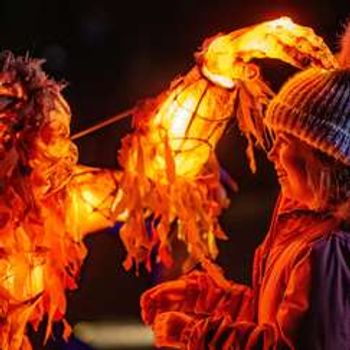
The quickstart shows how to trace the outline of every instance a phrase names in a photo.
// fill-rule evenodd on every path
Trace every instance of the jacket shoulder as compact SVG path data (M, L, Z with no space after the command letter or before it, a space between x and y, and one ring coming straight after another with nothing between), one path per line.
M344 231L332 231L332 232L323 236L317 240L311 243L311 261L314 268L321 273L328 274L331 272L339 271L347 272L347 276L350 284L350 232Z

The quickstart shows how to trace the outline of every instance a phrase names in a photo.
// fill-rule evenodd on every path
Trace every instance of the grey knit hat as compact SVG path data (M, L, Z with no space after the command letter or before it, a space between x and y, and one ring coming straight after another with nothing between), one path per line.
M311 68L297 74L286 83L269 105L265 120L266 125L276 131L282 131L290 134L300 139L310 145L347 165L350 165L350 68L327 70L316 68Z

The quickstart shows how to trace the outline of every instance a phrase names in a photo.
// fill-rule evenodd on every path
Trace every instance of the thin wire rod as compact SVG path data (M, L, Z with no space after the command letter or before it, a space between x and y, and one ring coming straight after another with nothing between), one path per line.
M81 138L96 131L105 127L109 125L117 122L121 120L126 118L134 113L136 109L132 107L132 109L127 110L120 113L116 115L106 119L84 130L78 132L71 136L71 139L74 140Z

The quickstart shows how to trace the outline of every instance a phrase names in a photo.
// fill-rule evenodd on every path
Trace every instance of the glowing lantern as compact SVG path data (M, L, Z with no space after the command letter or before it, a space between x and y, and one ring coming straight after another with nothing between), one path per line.
M222 86L229 88L233 87L237 79L254 77L258 73L256 65L246 64L254 58L262 58L266 57L279 59L300 68L304 68L308 66L316 66L328 69L333 68L338 66L336 59L321 38L315 34L311 28L295 24L289 17L283 17L276 20L269 21L224 35L220 35L209 40L204 44L203 52L198 55L198 61L201 67L203 74L210 80Z
M166 139L172 152L176 175L188 178L194 178L207 162L221 135L224 130L232 112L232 103L236 93L214 85L202 77L198 69L194 68L189 74L175 82L174 86L161 103L158 110L150 121L149 126L150 134L149 141L158 145L156 156L146 175L155 180L161 174L165 175L166 163L165 151Z
M281 18L224 35L220 35L204 43L202 51L196 55L197 65L189 73L173 82L168 90L152 101L147 101L139 108L134 119L135 132L124 139L119 159L124 171L121 181L121 188L125 197L116 208L116 214L126 211L129 215L121 230L121 236L129 254L125 264L128 269L134 264L145 263L150 268L150 251L159 244L159 259L166 264L171 263L171 235L175 230L178 238L185 242L191 255L196 259L206 263L206 257L215 258L217 253L215 238L225 238L216 219L228 202L219 181L219 168L213 151L230 118L235 117L241 130L248 139L247 151L253 172L255 168L253 149L255 142L264 146L265 131L263 124L264 110L273 94L261 78L257 65L248 62L254 58L268 57L280 59L300 67L312 65L328 68L336 67L335 59L321 38L317 37L311 29L297 25L287 18ZM145 217L152 213L151 230L146 230Z
M31 346L26 334L26 327L29 322L36 329L46 315L47 325L46 339L50 335L52 322L62 320L66 310L65 290L76 288L76 279L86 254L83 238L87 233L113 225L116 219L112 212L113 206L120 200L117 194L119 189L118 180L119 175L113 171L89 168L77 165L77 151L69 136L70 110L60 93L60 87L53 81L47 78L40 67L40 62L24 58L14 58L10 53L0 54L0 178L2 185L0 196L0 304L1 313L0 334L0 350L30 350ZM65 323L64 337L68 336L71 328Z
M118 203L121 197L119 190L119 182L120 174L113 171L94 168L79 165L75 167L74 175L69 186L69 194L67 201L69 204L69 209L66 214L65 220L66 226L70 228L72 233L76 235L75 239L80 240L88 233L97 231L115 224L116 220L113 213L113 206ZM124 220L121 215L117 220ZM81 217L85 220L76 220Z

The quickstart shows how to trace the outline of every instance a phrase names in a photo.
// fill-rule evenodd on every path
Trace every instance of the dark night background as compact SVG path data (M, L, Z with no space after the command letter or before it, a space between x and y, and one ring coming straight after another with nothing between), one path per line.
M0 0L0 47L22 55L26 54L47 59L44 68L52 77L69 82L64 94L72 109L72 133L91 125L104 118L131 107L142 98L157 95L179 74L187 72L193 64L193 54L206 38L220 32L226 32L284 15L290 16L295 22L310 26L325 39L332 50L336 50L338 37L350 12L350 1L320 0L298 1L294 0L215 0L138 1L94 0ZM222 220L224 228L230 234L230 241L221 244L222 250L219 260L226 270L228 276L240 282L249 283L253 252L266 230L278 189L271 166L262 154L258 155L259 168L257 175L250 175L244 156L244 141L232 125L228 130L218 146L218 155L223 165L237 181L240 187L239 194L232 196L232 205L225 213ZM80 289L68 295L69 304L68 319L74 324L80 320L119 319L138 318L138 296L152 284L150 276L143 272L138 279L133 273L125 272L120 265L125 255L117 236L110 230L89 237L86 242L91 250L82 270ZM81 163L101 167L117 167L116 151L119 147L121 138L130 130L130 122L125 120L78 141ZM273 86L278 86L291 70L284 65L268 62L263 70Z

